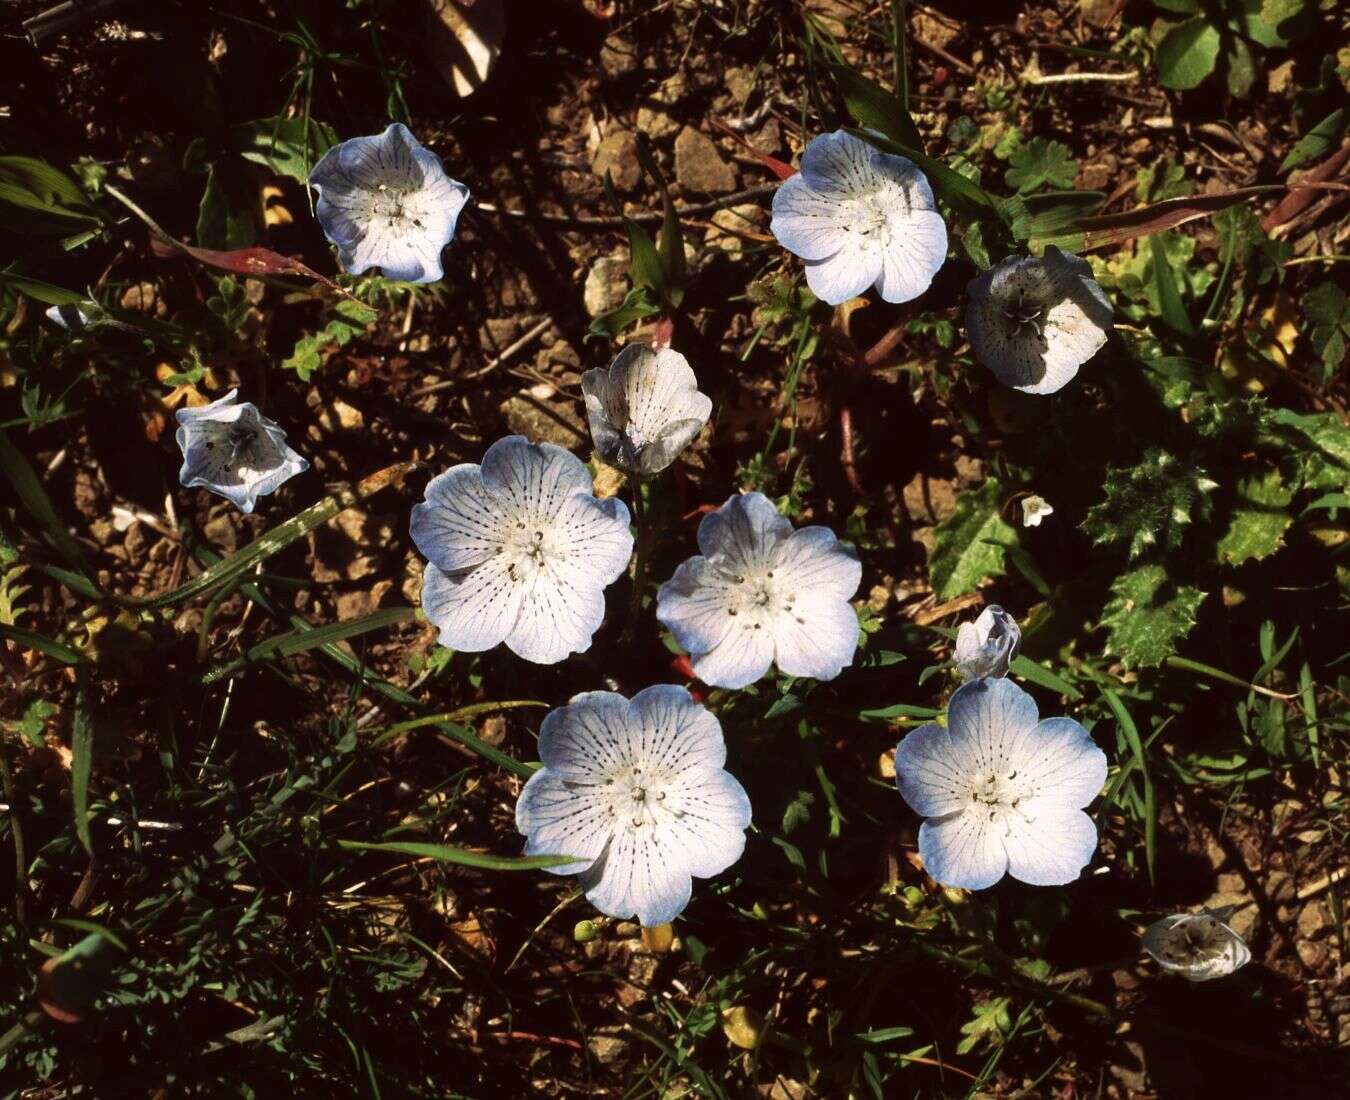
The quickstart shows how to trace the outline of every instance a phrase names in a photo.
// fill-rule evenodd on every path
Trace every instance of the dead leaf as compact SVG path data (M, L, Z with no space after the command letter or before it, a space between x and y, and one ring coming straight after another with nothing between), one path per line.
M504 0L429 0L430 56L441 75L461 97L470 96L484 84L501 50L506 30L506 10Z

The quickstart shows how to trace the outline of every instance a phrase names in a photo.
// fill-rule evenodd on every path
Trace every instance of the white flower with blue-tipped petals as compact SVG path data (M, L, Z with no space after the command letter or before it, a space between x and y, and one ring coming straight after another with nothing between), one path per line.
M609 368L595 368L584 373L581 382L590 429L597 453L606 463L647 478L669 467L706 424L713 408L710 398L698 390L697 380L685 356L668 347L657 350L637 342L622 349Z
M308 182L318 194L314 211L329 241L337 246L343 269L354 275L378 266L386 278L424 284L442 279L441 251L454 235L457 219L470 194L468 187L448 176L439 157L421 145L402 123L392 123L382 134L353 138L329 149L311 171Z
M992 371L1001 383L1029 394L1046 395L1058 391L1075 377L1080 367L1106 343L1114 319L1110 300L1093 278L1088 262L1051 244L1041 257L1012 255L969 283L965 320L968 339L977 360Z
M713 686L741 688L763 677L774 663L786 675L830 680L852 661L858 642L858 619L849 601L861 581L861 566L856 552L823 525L795 530L762 493L736 495L701 521L697 537L701 554L682 563L658 592L657 616L690 655L695 676Z
M726 749L719 721L681 686L657 685L639 692L631 699L604 690L579 694L544 718L537 746L543 766L526 784L516 806L517 829L527 837L526 854L574 856L586 862L553 867L554 874L577 874L588 899L602 912L615 918L635 918L649 928L674 920L690 901L693 878L709 878L740 859L752 812L742 785L724 769Z
M926 291L946 258L948 241L945 223L937 211L931 187L921 170L906 157L882 152L843 130L813 138L803 154L800 172L783 182L773 197L771 231L782 247L806 261L806 279L815 296L834 306L861 294L874 284L883 299L896 304L912 300Z
M954 650L953 662L963 680L968 681L986 677L1003 677L1007 675L1010 663L1016 658L1020 646L1021 632L1015 620L1000 605L990 605L972 622L963 623L958 629Z
M1250 949L1240 935L1222 921L1220 913L1203 912L1195 914L1174 914L1155 922L1145 930L1142 941L1144 949L1165 970L1178 974L1191 981L1205 981L1227 976L1250 961Z
M236 404L237 388L206 406L178 409L176 441L184 456L179 481L186 488L201 487L226 498L244 513L252 513L258 497L269 494L290 478L308 469L309 463L286 443L286 434L276 423L262 416L253 403Z
M1078 722L1065 717L1040 720L1033 698L1007 679L979 679L959 687L949 703L946 727L928 723L910 732L899 744L895 758L897 786L908 805L926 819L919 829L919 852L928 874L943 885L977 890L991 886L1007 874L1032 885L1062 885L1076 880L1097 849L1097 829L1083 809L1101 790L1108 770L1105 756Z
M525 660L549 665L588 648L605 615L604 589L624 572L634 547L627 508L618 498L596 499L590 474L578 458L557 446L510 435L490 445L480 464L458 465L428 482L424 501L413 508L410 527L412 539L427 561L422 592L422 609L439 630L442 646L475 653L503 644Z

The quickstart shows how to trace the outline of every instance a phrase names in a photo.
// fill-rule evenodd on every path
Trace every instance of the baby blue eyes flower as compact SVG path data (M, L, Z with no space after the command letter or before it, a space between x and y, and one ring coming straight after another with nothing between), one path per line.
M762 678L774 662L784 674L830 680L852 661L858 640L858 621L849 601L861 581L861 566L856 552L822 525L795 530L762 493L751 493L734 497L702 520L697 534L701 554L684 562L658 592L657 616L690 655L694 674L708 685L739 689Z
M1244 940L1215 914L1205 912L1197 914L1176 914L1163 918L1148 927L1143 936L1143 948L1164 969L1196 982L1227 976L1250 961L1250 950Z
M643 344L629 344L619 353L610 368L588 370L581 381L589 424L596 450L604 461L626 472L650 477L669 467L706 424L713 408L710 398L698 390L695 375L684 356L668 347L657 351Z
M578 458L557 446L510 435L489 446L481 465L461 464L430 480L423 501L412 509L411 537L427 562L422 593L422 609L439 630L440 644L466 652L484 651L504 642L518 657L548 665L588 648L605 615L604 589L624 572L634 547L627 508L619 499L596 499L590 474Z
M442 279L441 251L454 235L457 219L470 194L467 186L448 177L439 158L420 144L403 124L393 123L380 135L353 138L329 149L310 173L309 182L318 195L314 211L329 241L337 246L343 268L354 276L376 266L388 278L422 284Z
M1001 383L1030 394L1046 395L1056 392L1075 377L1080 367L1105 344L1113 322L1113 308L1103 289L1093 279L1087 262L1052 245L1046 248L1043 257L1016 256L1005 259L969 284L965 327L976 359L993 372Z
M553 873L578 875L587 897L603 914L624 919L635 916L647 928L671 921L689 904L693 878L711 878L740 859L751 818L751 804L741 784L724 769L726 749L719 721L680 687L659 684L639 692L632 700L608 691L582 693L545 717L537 746L543 766L526 784L516 806L517 829L527 837L526 853L576 856L587 865L561 864Z
M898 745L895 760L897 784L906 803L925 819L919 830L919 851L927 872L942 885L974 889L992 886L1006 874L1032 885L1063 885L1076 879L1097 848L1096 825L1082 809L1101 791L1107 772L1106 757L1077 722L1067 718L1039 719L1033 698L1007 679L978 679L957 689L949 703L947 727L929 723L912 731Z
M801 171L781 184L772 203L771 232L784 248L806 261L806 279L814 295L833 306L860 295L874 284L883 300L897 304L917 298L926 290L945 261L948 244L946 226L937 211L930 184L916 165L905 157L884 153L841 129L812 139L802 156Z
M178 409L176 441L184 456L179 481L186 488L202 487L227 499L246 514L253 512L257 498L275 491L282 483L309 468L309 463L287 445L285 433L274 422L262 416L252 403L236 404L237 389L206 406Z
M1021 634L1016 621L999 605L990 605L974 621L961 624L956 637L953 662L962 678L967 681L988 677L1000 678L1007 675L1010 663L1016 658L1020 646Z

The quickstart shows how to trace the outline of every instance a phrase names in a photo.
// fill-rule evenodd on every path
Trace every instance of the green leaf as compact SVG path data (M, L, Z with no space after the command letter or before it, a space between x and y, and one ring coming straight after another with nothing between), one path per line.
M24 507L39 524L55 548L80 572L87 573L83 551L67 530L29 461L12 443L5 432L0 431L0 469L5 473Z
M72 757L71 766L71 791L76 833L85 850L92 855L92 842L89 824L89 784L92 766L93 741L92 724L84 682L82 676L77 692L71 736Z
M1257 71L1256 61L1246 41L1238 36L1228 39L1224 52L1227 86L1230 94L1239 99L1248 99L1256 79Z
M66 665L78 665L84 661L84 656L71 647L20 627L0 623L0 641L11 641L22 647L32 649Z
M365 331L379 316L378 311L354 299L337 299L332 306L334 317L318 332L301 337L296 343L290 355L282 361L282 367L295 371L306 382L321 365L323 352L332 347L346 345L357 335Z
M1160 81L1165 87L1176 90L1187 90L1195 88L1213 72L1217 62L1221 41L1220 31L1201 16L1186 21L1172 28L1157 46L1155 55Z
M1237 566L1247 561L1264 559L1279 549L1285 532L1293 520L1287 510L1294 492L1285 486L1279 471L1273 469L1262 475L1256 475L1241 479L1237 484L1238 500L1228 529L1217 545L1219 560Z
M1089 509L1081 528L1098 544L1126 547L1131 561L1149 550L1169 552L1180 547L1191 522L1208 518L1211 509L1208 494L1216 486L1200 469L1181 462L1169 453L1157 448L1150 448L1136 466L1111 468L1105 477L1103 501Z
M8 286L44 304L57 306L70 305L87 302L88 294L79 293L7 270L0 272L0 286Z
M201 247L219 250L234 250L252 245L257 239L256 197L252 193L247 180L225 160L212 164L208 172L206 188L200 204L196 229L197 242Z
M370 843L340 839L337 844L345 850L387 852L424 858L487 870L523 871L588 862L586 859L562 855L502 856L439 844L415 842L398 842Z
M1267 49L1286 46L1295 38L1306 32L1312 25L1312 8L1308 0L1239 0L1240 9L1232 24L1243 34Z
M246 160L267 168L279 176L289 177L305 185L310 169L326 150L337 143L337 135L333 128L311 118L307 127L303 118L283 119L274 117L260 119L235 125L229 131L230 146Z
M1006 573L1005 549L996 542L1017 543L1017 531L1000 516L1002 485L991 477L977 490L966 491L957 499L955 512L936 528L934 548L929 561L930 580L937 599L948 600L975 590L982 579Z
M1170 583L1163 565L1148 564L1118 578L1110 588L1116 597L1105 606L1102 622L1108 629L1107 652L1116 655L1126 667L1155 667L1174 653L1176 645L1194 626L1196 612L1207 596L1202 589Z
M1152 272L1154 285L1157 295L1162 319L1173 332L1185 337L1194 336L1195 330L1181 297L1167 254L1168 235L1161 232L1154 238L1152 250L1153 261Z
M587 338L613 339L633 322L660 312L662 307L652 300L650 291L642 287L634 287L629 291L621 305L595 318L588 327Z
M922 138L914 122L898 96L845 66L835 64L831 67L850 114L863 127L875 130L896 142L921 152L924 148Z
M252 664L267 660L283 658L342 641L414 619L416 613L413 608L403 607L381 610L360 618L332 623L309 629L299 629L266 639L250 648L243 657L207 671L201 678L203 685L226 678Z
M1006 183L1023 195L1045 186L1060 189L1072 189L1077 175L1077 163L1067 146L1059 142L1037 137L1020 145L1010 158L1010 166L1005 174Z
M1347 341L1350 337L1350 301L1345 290L1335 282L1325 281L1303 296L1301 305L1308 325L1310 342L1321 358L1328 375L1338 370L1345 358Z
M1144 823L1146 865L1150 883L1154 883L1155 875L1157 812L1155 788L1148 766L1145 748L1133 720L1116 692L1103 688L1102 693L1118 724L1133 758L1133 765L1140 770L1144 792Z
M1200 0L1154 0L1154 5L1161 9L1172 13L1184 15L1193 15L1198 13L1200 9Z
M659 253L649 234L637 223L631 219L625 219L630 248L630 279L634 286L649 289L659 297L663 296L666 279L666 270Z
M1283 172L1291 170L1309 161L1326 157L1339 146L1347 130L1347 120L1345 108L1340 108L1330 114L1299 140L1282 161L1279 171Z

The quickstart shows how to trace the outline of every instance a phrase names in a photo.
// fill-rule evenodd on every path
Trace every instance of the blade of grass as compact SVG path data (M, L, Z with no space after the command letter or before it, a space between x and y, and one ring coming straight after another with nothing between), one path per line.
M83 847L92 856L92 841L89 824L89 785L92 768L93 736L85 683L83 675L78 685L71 736L72 757L71 766L71 792L76 833Z
M1067 680L1024 655L1019 655L1010 665L1010 672L1019 677L1073 699L1078 699L1083 696L1077 687Z
M28 459L13 444L6 433L0 430L0 466L8 477L24 507L42 528L54 547L81 573L87 576L88 571L82 550L67 530Z
M521 856L511 857L498 855L445 845L417 842L378 842L372 843L340 839L337 844L345 850L386 852L424 858L487 870L522 871L588 862L582 858L558 855Z
M1129 748L1141 773L1144 792L1144 804L1143 809L1146 865L1151 885L1155 879L1157 812L1154 784L1147 763L1145 751L1135 724L1118 695L1110 689L1102 688L1102 695L1114 715Z
M77 665L84 661L84 657L78 652L70 647L19 627L0 624L0 641L9 640L21 646L38 651L64 664Z
M269 638L250 648L243 656L206 672L201 678L202 684L209 684L228 677L258 662L292 656L413 619L416 614L415 609L408 607L381 610L360 618L325 625L304 630L295 630Z

